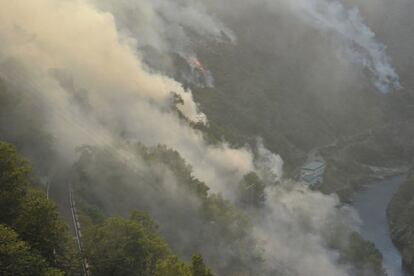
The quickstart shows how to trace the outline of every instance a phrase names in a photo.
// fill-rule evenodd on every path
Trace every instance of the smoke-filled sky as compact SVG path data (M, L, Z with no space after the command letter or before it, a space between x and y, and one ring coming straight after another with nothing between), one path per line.
M155 1L135 0L35 0L0 0L0 77L16 93L32 98L48 115L45 121L46 129L54 136L57 151L71 161L75 155L75 148L83 144L108 145L115 143L122 137L142 142L147 145L164 144L178 151L193 168L194 176L205 182L214 191L233 201L235 188L244 174L254 171L269 181L279 180L282 175L282 158L268 151L259 141L257 149L235 148L224 141L213 146L205 142L202 133L192 128L188 121L208 124L208 120L193 100L192 93L175 80L159 73L142 61L146 52L141 49L148 46L165 53L175 53L185 58L197 55L191 38L200 37L206 40L237 46L237 34L224 24L227 13L245 12L253 5L263 6L277 15L282 10L306 25L329 37L332 41L332 47L357 67L365 69L374 86L384 94L400 87L398 74L394 68L384 46L365 23L358 10L347 7L339 1L318 0L240 1L221 1L159 0ZM298 187L290 181L288 186L267 189L268 198L264 213L259 215L253 233L265 252L266 270L282 269L286 275L347 275L347 268L338 265L336 254L328 249L325 243L332 229L354 224L356 220L351 210L338 208L338 199ZM177 116L174 94L183 100L176 106L186 119Z

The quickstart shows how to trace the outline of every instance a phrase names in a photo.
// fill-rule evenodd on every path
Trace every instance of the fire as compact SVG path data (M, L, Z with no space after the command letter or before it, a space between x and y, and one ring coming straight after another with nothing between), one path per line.
M203 65L200 60L196 57L191 57L189 60L190 65L197 69L198 70L204 73L206 72L206 71Z
M183 57L184 58L191 69L191 75L186 77L189 77L191 82L199 87L214 87L214 79L210 71L203 64L197 56L198 55L192 55Z

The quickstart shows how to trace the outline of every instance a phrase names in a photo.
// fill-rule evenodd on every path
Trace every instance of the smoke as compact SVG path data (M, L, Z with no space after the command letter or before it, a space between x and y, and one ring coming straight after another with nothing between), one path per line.
M375 34L365 22L357 8L347 8L344 3L350 1L334 0L279 0L277 1L265 0L258 1L246 0L244 1L229 1L225 4L221 4L221 1L210 1L209 7L216 12L221 13L223 18L232 17L236 14L248 13L255 10L258 7L276 15L278 17L282 17L287 16L295 18L297 22L310 27L330 39L332 44L330 50L339 54L356 65L367 70L375 88L382 93L387 93L401 88L399 76L391 62L391 60L387 54L385 45L379 41ZM382 6L377 3L370 3L364 1L370 10L375 6ZM283 22L278 22L274 23L283 26ZM275 25L276 30L279 27Z
M309 24L315 28L332 36L336 42L336 46L341 47L343 51L353 62L362 66L368 70L372 76L375 87L383 93L387 93L393 90L400 89L399 77L391 63L389 58L386 53L386 49L385 45L377 40L375 34L364 22L357 8L348 9L344 7L341 1L315 0L296 0L294 1L284 1L295 16ZM276 9L279 3L272 1L266 1L269 5Z
M245 173L252 169L252 161L249 151L244 149L236 150L225 144L207 148L200 133L192 129L182 120L171 114L173 98L171 92L177 94L184 101L177 107L189 120L205 122L205 116L199 112L190 91L185 91L180 84L169 78L147 72L128 42L118 34L112 16L98 11L84 1L66 1L58 4L51 0L43 0L35 3L20 4L16 2L4 4L7 9L2 9L0 34L3 41L0 51L1 69L2 76L34 97L49 109L48 128L54 134L58 144L57 149L67 156L78 146L84 144L110 144L120 136L135 139L150 145L161 143L177 150L194 166L195 175L220 191L224 189L226 181L233 183ZM10 71L7 65L10 61L21 65L23 72ZM83 94L83 98L75 97L79 93Z
M289 1L290 5L295 10L312 25L326 32L331 33L339 39L340 44L345 46L346 53L351 57L353 61L360 64L369 70L372 75L376 88L380 91L384 93L401 88L398 75L393 67L390 63L389 59L385 52L386 46L375 39L375 33L365 24L359 13L358 8L346 9L340 1L332 1L320 0L304 1L300 0L298 1Z
M160 52L177 54L189 65L190 69L182 78L192 84L201 87L214 87L214 80L212 74L207 68L201 71L196 69L193 60L197 58L197 54L194 50L195 46L193 42L199 39L206 41L229 42L233 43L236 39L232 31L226 27L216 18L210 14L208 12L202 1L191 1L187 0L181 1L155 0L157 1L107 0L99 1L92 1L98 7L104 11L110 12L114 17L118 30L129 37L136 38L136 47L141 50L150 47Z
M211 71L206 68L205 67L197 56L183 56L190 68L190 71L187 73L183 72L182 77L183 80L188 82L198 87L205 88L205 87L212 88L214 87L214 79L212 74Z
M111 0L104 0L102 1L93 1L100 9L110 12L114 17L117 26L119 30L131 37L137 38L137 43L138 47L150 46L162 51L179 53L185 56L189 56L194 53L193 44L190 35L192 33L207 40L224 41L235 41L235 37L231 30L226 27L216 18L208 12L202 1L193 1L187 0L179 1L157 0L153 1Z
M339 254L327 249L329 242L335 239L345 241L349 234L349 224L357 225L358 219L354 212L350 208L344 207L338 208L339 202L338 198L331 196L325 196L318 192L313 192L302 186L289 181L284 181L281 185L267 187L266 194L268 199L261 215L254 217L256 226L253 233L265 251L266 262L270 271L277 269L283 275L348 275L347 267L338 265Z
M262 139L257 142L257 150L255 162L254 161L256 171L258 172L261 178L266 183L275 183L281 180L283 175L283 161L280 156L273 153L264 147Z
M228 4L212 1L204 3L199 1L168 1L164 0L150 1L137 1L125 0L119 1L105 0L94 2L98 7L113 14L118 29L130 37L138 38L136 42L138 48L150 46L162 52L171 52L179 54L193 70L193 64L191 60L198 55L194 52L195 42L200 38L205 41L236 42L236 35L222 23L220 19L212 15L208 8L219 10L223 7L230 7L229 12L241 10L249 5L260 4L268 6L269 10L276 12L287 9L293 16L316 29L331 36L336 45L348 59L364 68L369 72L375 87L384 94L401 88L398 75L386 53L386 46L377 40L374 32L366 25L357 8L346 9L341 1L318 0L272 1L264 0L245 3L232 2ZM210 71L201 72L192 70L183 78L198 87L213 87L214 80Z
M1 0L0 21L0 76L19 95L30 97L48 113L45 123L47 130L54 135L56 150L66 158L73 158L77 147L84 144L105 146L112 145L121 139L136 140L148 145L164 144L178 151L193 168L194 176L203 181L216 193L221 193L225 198L233 200L238 183L247 172L256 171L266 180L273 182L281 180L282 160L259 144L256 161L249 148L234 148L225 142L210 146L204 141L202 133L191 128L187 121L206 123L207 119L194 101L191 92L172 79L150 71L141 61L142 52L137 52L136 46L150 45L162 50L191 53L191 40L184 29L195 31L198 35L216 38L226 36L233 40L233 34L211 17L200 3L188 1L133 1L74 1L43 0L33 1L17 0L11 1ZM274 270L295 275L346 275L346 269L337 264L336 254L327 248L326 240L343 228L345 233L340 236L345 239L348 227L353 223L351 216L341 208L337 208L338 201L335 197L327 196L288 183L280 187L268 187L266 192L268 198L264 213L260 213L255 224L253 236L262 242L258 244L264 251L266 270L271 274ZM349 27L352 35L342 37L347 39L354 38L355 42L367 51L368 65L385 88L392 86L388 70L379 70L379 66L387 66L386 60L376 61L383 56L382 50L377 53L369 47L378 45L372 38L364 40L366 34L350 26L360 21L347 19L351 14L345 12L345 24L341 21L335 22L340 27L324 28L338 32ZM326 3L330 8L319 13L319 9L309 6L309 21L314 22L312 18L329 19L339 11L343 12L341 6ZM126 152L120 152L127 162L135 162ZM172 185L170 192L179 199L180 193ZM176 107L186 120L177 116Z

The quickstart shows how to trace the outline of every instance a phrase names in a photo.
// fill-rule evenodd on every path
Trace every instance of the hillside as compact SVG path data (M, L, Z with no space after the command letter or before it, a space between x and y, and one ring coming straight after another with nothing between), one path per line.
M0 142L0 175L0 237L6 241L1 249L0 275L47 275L250 276L321 276L381 276L386 274L382 255L374 245L357 234L361 223L356 210L346 203L366 182L402 172L413 163L414 136L413 21L409 16L414 7L409 0L381 1L383 6L360 0L245 0L156 0L75 0L0 1ZM390 217L396 240L401 246L407 264L411 264L409 248L405 244L411 230L404 231L411 211L401 212L411 190L405 184L390 208ZM320 155L326 162L324 183L313 188L298 180L299 167L312 155Z
M388 215L392 238L397 247L399 248L402 253L403 261L409 271L414 271L414 246L413 242L414 238L414 226L413 222L414 198L413 194L414 190L414 183L413 172L411 171L406 181L402 185L392 200L388 208Z
M413 102L411 78L402 78L404 89L385 95L375 90L363 70L354 70L333 51L329 39L310 27L305 27L293 18L257 8L236 16L224 19L234 31L238 39L236 44L206 42L201 39L195 44L200 59L211 72L215 79L214 87L200 88L190 84L196 100L209 119L209 134L219 140L223 138L236 144L254 143L256 137L263 137L266 146L274 152L281 154L289 170L303 162L308 151L316 147L332 143L336 139L357 134L370 128L375 128L411 118ZM402 59L396 66L407 66L401 72L409 72L412 68ZM394 34L391 30L380 34L385 40Z

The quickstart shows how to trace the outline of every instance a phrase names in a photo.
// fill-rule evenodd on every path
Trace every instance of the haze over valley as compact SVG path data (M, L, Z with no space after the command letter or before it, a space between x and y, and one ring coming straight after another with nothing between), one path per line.
M241 276L245 275L318 276L409 276L414 274L413 214L414 94L414 2L410 0L229 0L225 1L211 0L0 0L0 275L54 275Z

